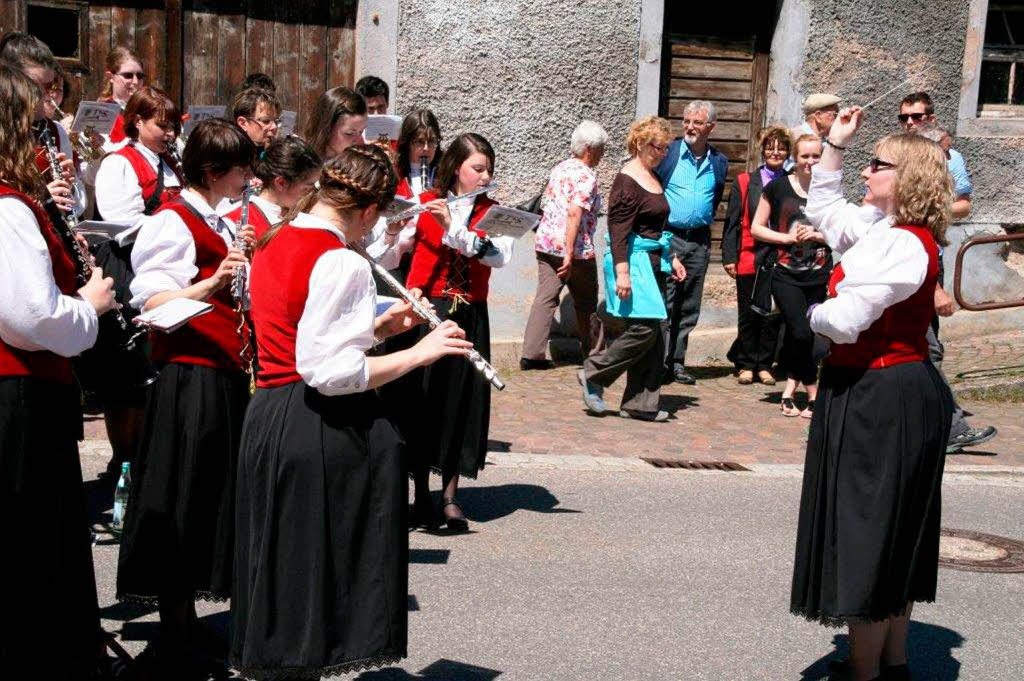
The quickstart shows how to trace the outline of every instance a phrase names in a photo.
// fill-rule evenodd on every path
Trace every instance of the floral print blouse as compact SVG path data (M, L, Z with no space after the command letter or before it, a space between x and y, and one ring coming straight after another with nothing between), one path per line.
M595 171L577 158L573 157L561 162L552 169L541 203L543 215L536 232L535 247L538 252L564 257L566 248L565 240L568 210L572 204L582 209L581 221L573 251L573 259L593 259L595 255L593 241L601 199L598 189L598 179Z

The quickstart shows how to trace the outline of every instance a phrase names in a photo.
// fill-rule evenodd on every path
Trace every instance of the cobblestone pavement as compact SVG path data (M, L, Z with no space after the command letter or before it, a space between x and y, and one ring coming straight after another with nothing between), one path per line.
M663 424L637 422L613 415L599 418L586 415L575 375L578 367L567 365L548 371L506 372L507 389L492 396L491 450L538 454L559 454L657 458L677 460L731 461L743 464L769 463L802 464L808 420L782 417L779 408L782 382L772 388L759 384L738 386L728 366L697 367L697 386L669 385L663 389L661 407L675 413L675 418ZM1015 376L1024 371L1024 331L947 342L944 368L955 389ZM976 449L950 457L949 464L1024 465L1024 404L964 401L971 426L995 425L999 430L998 437ZM610 409L619 406L623 378L604 394Z

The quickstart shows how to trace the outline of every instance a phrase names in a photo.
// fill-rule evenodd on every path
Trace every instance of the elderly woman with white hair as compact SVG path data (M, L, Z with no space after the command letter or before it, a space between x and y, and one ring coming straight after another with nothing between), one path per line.
M597 270L593 240L601 201L595 169L603 157L608 138L607 132L597 122L586 120L578 125L571 135L571 157L558 163L552 170L541 201L543 216L537 228L535 244L538 267L538 286L525 331L520 365L523 370L552 368L552 362L546 358L546 349L554 312L557 307L562 289L567 285L572 296L577 320L577 329L584 358L601 346L601 324L596 312L598 293Z

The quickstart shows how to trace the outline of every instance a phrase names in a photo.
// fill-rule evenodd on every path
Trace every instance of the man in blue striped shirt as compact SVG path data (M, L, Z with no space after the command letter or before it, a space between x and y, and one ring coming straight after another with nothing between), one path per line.
M689 103L684 110L683 137L672 143L663 162L654 170L663 186L670 210L666 228L673 233L670 249L671 254L678 256L688 274L682 282L668 281L666 292L666 307L669 314L664 326L666 337L666 379L693 385L696 379L685 369L685 357L689 335L699 319L704 281L710 257L710 227L723 194L728 166L727 158L707 143L715 127L716 111L712 102L698 100Z

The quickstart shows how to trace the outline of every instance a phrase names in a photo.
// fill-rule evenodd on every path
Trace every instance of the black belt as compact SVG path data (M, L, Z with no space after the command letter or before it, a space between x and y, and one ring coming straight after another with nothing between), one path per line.
M710 226L708 225L696 227L682 228L667 226L666 229L676 236L689 241L691 236L696 237L702 236L706 233L710 232Z

